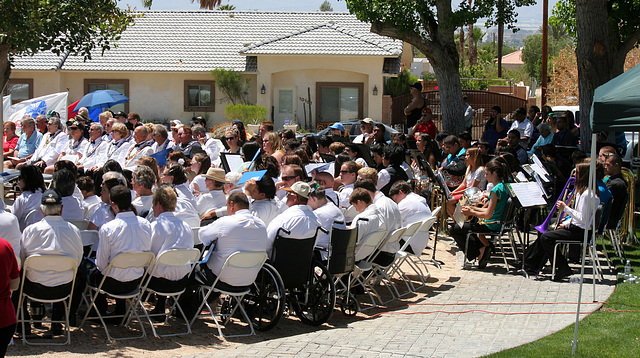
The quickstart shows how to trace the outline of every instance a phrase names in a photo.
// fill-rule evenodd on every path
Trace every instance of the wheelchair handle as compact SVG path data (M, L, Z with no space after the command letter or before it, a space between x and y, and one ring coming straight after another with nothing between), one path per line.
M280 231L283 231L285 234L290 235L291 233L290 231L284 228L279 228L276 234L276 236L280 236Z
M316 234L315 234L317 237L318 231L319 230L326 234L329 234L329 231L326 229L320 226L318 226L316 230Z

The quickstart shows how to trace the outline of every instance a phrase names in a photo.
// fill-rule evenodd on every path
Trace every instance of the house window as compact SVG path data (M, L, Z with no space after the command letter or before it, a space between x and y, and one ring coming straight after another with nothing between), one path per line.
M98 90L114 90L130 98L129 91L129 80L125 79L85 79L85 94ZM125 102L113 106L108 108L115 113L120 111L129 112L129 102Z
M319 82L316 86L316 92L318 97L316 103L317 105L316 110L318 114L318 122L327 122L355 120L363 117L363 97L364 83L339 83Z
M185 87L184 92L184 111L215 112L215 81L202 81L184 80Z
M12 104L14 104L28 99L33 98L33 79L9 79L8 84L2 96L11 95Z

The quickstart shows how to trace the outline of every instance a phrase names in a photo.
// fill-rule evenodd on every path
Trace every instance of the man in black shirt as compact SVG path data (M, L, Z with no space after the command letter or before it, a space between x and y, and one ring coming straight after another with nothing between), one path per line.
M609 206L611 211L607 225L607 229L615 229L624 212L628 196L627 190L628 186L621 172L622 158L617 154L611 154L606 157L604 165L605 172L609 177L606 184L612 195L612 204Z

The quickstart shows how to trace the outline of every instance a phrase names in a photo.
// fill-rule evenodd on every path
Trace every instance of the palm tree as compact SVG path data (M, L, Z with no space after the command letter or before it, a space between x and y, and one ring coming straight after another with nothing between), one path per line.
M200 4L200 8L202 9L206 9L213 10L213 9L221 4L221 0L198 0ZM143 6L147 8L150 8L152 4L153 0L142 0ZM196 0L191 0L192 4Z

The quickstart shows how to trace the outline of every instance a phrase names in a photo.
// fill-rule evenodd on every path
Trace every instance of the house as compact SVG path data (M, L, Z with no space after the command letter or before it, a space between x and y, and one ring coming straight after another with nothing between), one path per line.
M370 33L370 24L361 22L349 13L317 12L204 11L144 11L124 33L114 48L101 55L98 51L92 54L92 59L85 61L79 56L57 55L47 52L15 59L10 85L27 98L68 90L70 102L78 100L85 94L98 89L112 89L123 92L131 101L111 108L141 114L144 120L164 121L177 118L188 124L194 115L204 115L210 126L227 121L223 110L229 101L225 99L210 73L211 69L222 68L240 71L250 84L249 103L268 107L267 120L272 118L277 128L281 128L286 117L303 127L305 122L310 128L322 123L369 117L380 121L383 111L383 84L385 76L395 76L399 72L403 51L410 48L401 41Z
M513 52L503 56L502 59L502 65L503 67L508 69L513 70L520 68L524 66L524 63L522 59L522 50L518 50L518 51Z

